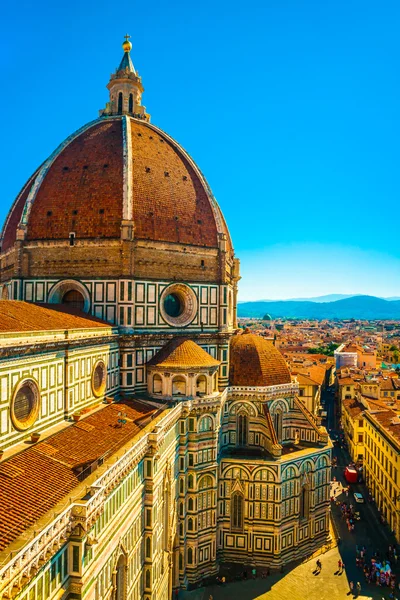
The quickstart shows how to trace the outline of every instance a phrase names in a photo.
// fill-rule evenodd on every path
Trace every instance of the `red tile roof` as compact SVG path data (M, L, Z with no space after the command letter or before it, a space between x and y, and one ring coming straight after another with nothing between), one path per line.
M78 329L101 328L109 328L113 326L93 316L84 313L72 312L64 305L39 305L22 301L6 300L0 300L0 333L30 331L28 332Z
M234 386L268 386L291 383L291 376L287 365L282 355L279 351L273 344L262 337L254 334L244 332L244 333L234 335L231 340L230 361L230 383Z
M142 403L131 401L124 401L106 407L43 441L0 463L0 551L5 548L28 528L43 516L75 488L80 484L79 474L84 468L102 457L109 457L136 435L140 430L140 426L137 422L145 415L151 416L155 409ZM118 428L118 414L121 410L127 415L127 423Z
M120 238L123 213L124 167L124 147L122 119L129 118L131 131L131 163L132 215L135 225L135 239L163 241L218 248L219 232L226 234L230 246L230 237L223 216L208 187L181 147L162 132L145 122L122 116L100 120L80 133L62 148L46 172L33 201L27 225L27 240L68 239L70 232L76 232L76 239ZM27 197L36 180L34 175L19 195L10 212L4 232L4 249L11 247L16 239L16 232Z
M160 368L192 368L217 367L221 362L217 360L193 341L187 338L177 337L168 342L147 364L149 366L156 366Z

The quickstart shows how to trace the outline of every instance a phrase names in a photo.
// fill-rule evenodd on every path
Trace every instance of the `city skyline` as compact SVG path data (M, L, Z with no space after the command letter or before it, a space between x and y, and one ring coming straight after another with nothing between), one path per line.
M225 2L216 5L206 2L196 9L196 20L180 1L167 7L157 1L152 4L151 30L137 20L134 8L126 9L124 19L115 23L108 18L104 2L80 4L70 17L53 5L45 14L26 4L18 16L12 6L6 6L1 57L4 89L13 91L13 114L25 117L4 120L1 158L3 169L0 222L26 179L65 137L96 116L107 97L105 74L115 69L115 48L127 30L131 35L133 60L144 81L144 101L154 123L178 138L203 170L226 218L237 256L242 260L239 300L272 299L340 293L396 296L400 289L400 250L386 241L385 231L400 192L395 166L398 153L394 143L400 132L397 107L399 99L397 31L400 19L400 8L393 1L378 9L372 2L336 3L334 9L311 1L301 4L255 3L252 13L228 8ZM25 82L23 92L18 86L22 64Z

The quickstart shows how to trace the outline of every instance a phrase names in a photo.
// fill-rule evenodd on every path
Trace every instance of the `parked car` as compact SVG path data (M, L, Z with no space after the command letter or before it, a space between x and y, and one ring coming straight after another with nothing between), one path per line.
M364 503L364 499L362 494L357 492L354 492L354 497L356 502L359 503Z

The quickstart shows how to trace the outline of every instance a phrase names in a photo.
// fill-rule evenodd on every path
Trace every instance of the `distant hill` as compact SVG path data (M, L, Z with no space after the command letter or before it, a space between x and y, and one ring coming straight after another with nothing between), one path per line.
M372 296L361 295L359 296L354 296L331 302L317 302L297 300L279 301L266 301L244 302L238 304L238 317L247 317L262 318L267 312L273 318L283 317L290 318L333 319L333 318L344 319L350 319L350 318L371 320L376 319L400 319L400 300L386 300Z
M301 298L292 298L289 300L294 301L306 301L319 303L332 302L348 298L350 298L357 295L355 294L327 294L329 295L317 296L319 297Z

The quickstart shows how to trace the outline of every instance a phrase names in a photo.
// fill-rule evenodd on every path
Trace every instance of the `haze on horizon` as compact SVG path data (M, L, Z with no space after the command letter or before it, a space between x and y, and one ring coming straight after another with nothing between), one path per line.
M144 103L152 116L152 122L173 136L192 156L205 175L225 215L242 268L239 301L318 296L331 293L367 294L383 297L400 296L400 250L394 225L400 194L398 171L400 127L399 112L400 99L399 56L400 3L393 0L379 4L371 0L345 2L256 0L248 11L237 0L192 4L179 0L169 3L152 0L145 6L152 22L137 18L137 5L124 5L123 20L110 18L109 2L71 0L68 12L62 4L42 2L41 9L25 0L18 5L4 4L0 59L5 107L11 118L3 118L0 157L2 167L0 217L2 223L17 193L31 174L68 135L95 117L107 100L107 78L122 56L121 42L127 30L132 37L132 57L145 85Z

